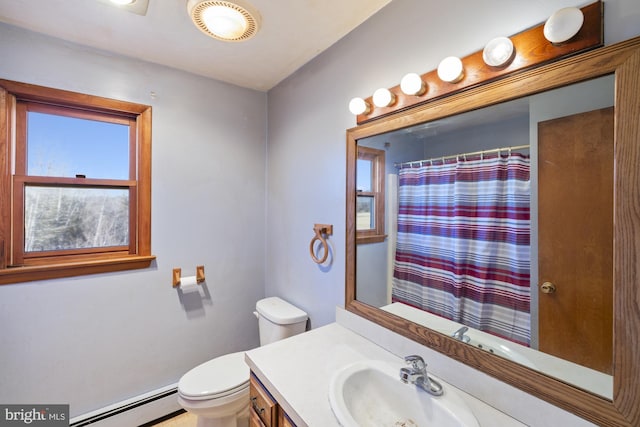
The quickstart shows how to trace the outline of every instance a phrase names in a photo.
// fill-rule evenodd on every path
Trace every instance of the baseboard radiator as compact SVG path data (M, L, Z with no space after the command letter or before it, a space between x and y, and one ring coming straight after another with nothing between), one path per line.
M139 426L180 410L181 408L177 401L177 383L126 400L92 412L75 417L70 420L70 427L80 427L84 426L99 427L127 427Z

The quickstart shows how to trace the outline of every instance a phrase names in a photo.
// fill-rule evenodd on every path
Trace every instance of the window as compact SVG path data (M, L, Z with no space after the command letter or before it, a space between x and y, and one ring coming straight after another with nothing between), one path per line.
M385 151L362 146L358 146L357 151L356 180L356 234L358 243L369 243L382 242L386 237L384 233L384 220L385 204L384 197L385 193L384 188Z
M9 81L0 80L0 198L3 202L0 206L0 284L148 267L153 259L150 248L150 213L151 107Z

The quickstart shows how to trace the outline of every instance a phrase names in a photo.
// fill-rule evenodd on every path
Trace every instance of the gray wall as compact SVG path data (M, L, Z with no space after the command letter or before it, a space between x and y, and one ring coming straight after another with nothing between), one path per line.
M257 322L252 313L256 300L264 296L264 265L266 93L243 89L167 68L90 50L0 24L0 78L20 81L152 105L153 109L152 146L152 249L158 260L152 268L136 271L0 286L0 403L70 403L73 416L176 382L183 373L216 355L258 346ZM206 289L183 295L171 287L172 268L181 267L184 275L194 275L196 265L205 265Z
M496 36L514 34L545 21L554 11L562 7L585 5L574 0L481 0L444 1L394 0L355 30L268 93L269 130L267 184L267 245L266 294L284 296L311 314L312 325L317 326L333 321L335 305L344 305L345 173L346 152L345 130L356 125L355 117L348 112L348 101L355 96L368 97L378 88L396 86L407 72L425 73L436 68L440 60L449 55L463 56L482 49L486 42ZM605 43L610 44L640 35L640 3L636 0L605 0ZM330 239L335 246L332 266L321 269L311 261L306 248L313 235L313 222L334 223L334 234Z
M478 50L493 36L510 35L543 21L557 8L576 5L575 0L499 0L440 2L396 0L266 95L161 67L98 52L0 24L0 77L153 105L153 190L152 248L158 259L153 269L5 286L0 287L0 402L9 403L48 401L70 402L74 416L176 381L188 368L217 355L258 345L256 321L251 314L256 300L265 295L280 295L309 312L313 328L334 321L335 305L344 305L345 129L356 125L346 105L353 96L369 96L376 88L395 86L406 72L428 72L446 55L463 56ZM640 34L640 3L635 0L606 0L606 43L614 43ZM208 297L181 296L171 288L171 268L182 267L185 274L193 274L196 264L206 265ZM315 223L333 223L331 265L317 266L307 253ZM243 166L241 175L233 173L240 160Z

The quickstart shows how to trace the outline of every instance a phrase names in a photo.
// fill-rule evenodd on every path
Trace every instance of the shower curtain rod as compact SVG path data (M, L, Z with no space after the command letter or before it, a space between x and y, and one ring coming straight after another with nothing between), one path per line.
M399 163L394 163L395 168L401 168L404 166L411 166L414 164L421 164L427 162L431 163L434 161L440 161L444 162L445 160L450 159L469 156L474 156L495 153L499 153L503 151L507 151L511 154L511 151L526 149L530 148L530 145L522 145L518 146L506 147L479 151L461 154L450 155L421 160L403 162Z

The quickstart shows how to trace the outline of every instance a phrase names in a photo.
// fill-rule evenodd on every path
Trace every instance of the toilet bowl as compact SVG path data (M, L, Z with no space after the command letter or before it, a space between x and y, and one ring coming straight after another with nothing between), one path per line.
M249 369L244 360L244 351L221 356L199 365L188 372L180 379L178 387L178 401L182 408L198 417L198 427L234 427L248 424L249 374ZM247 418L246 423L240 422L243 418Z
M178 401L182 408L197 416L197 427L247 427L249 418L249 383L250 371L244 360L244 352L237 352L215 358L195 367L181 377L178 384ZM269 297L256 302L256 314L259 320L260 346L304 332L306 328L307 316L305 312L277 297Z

